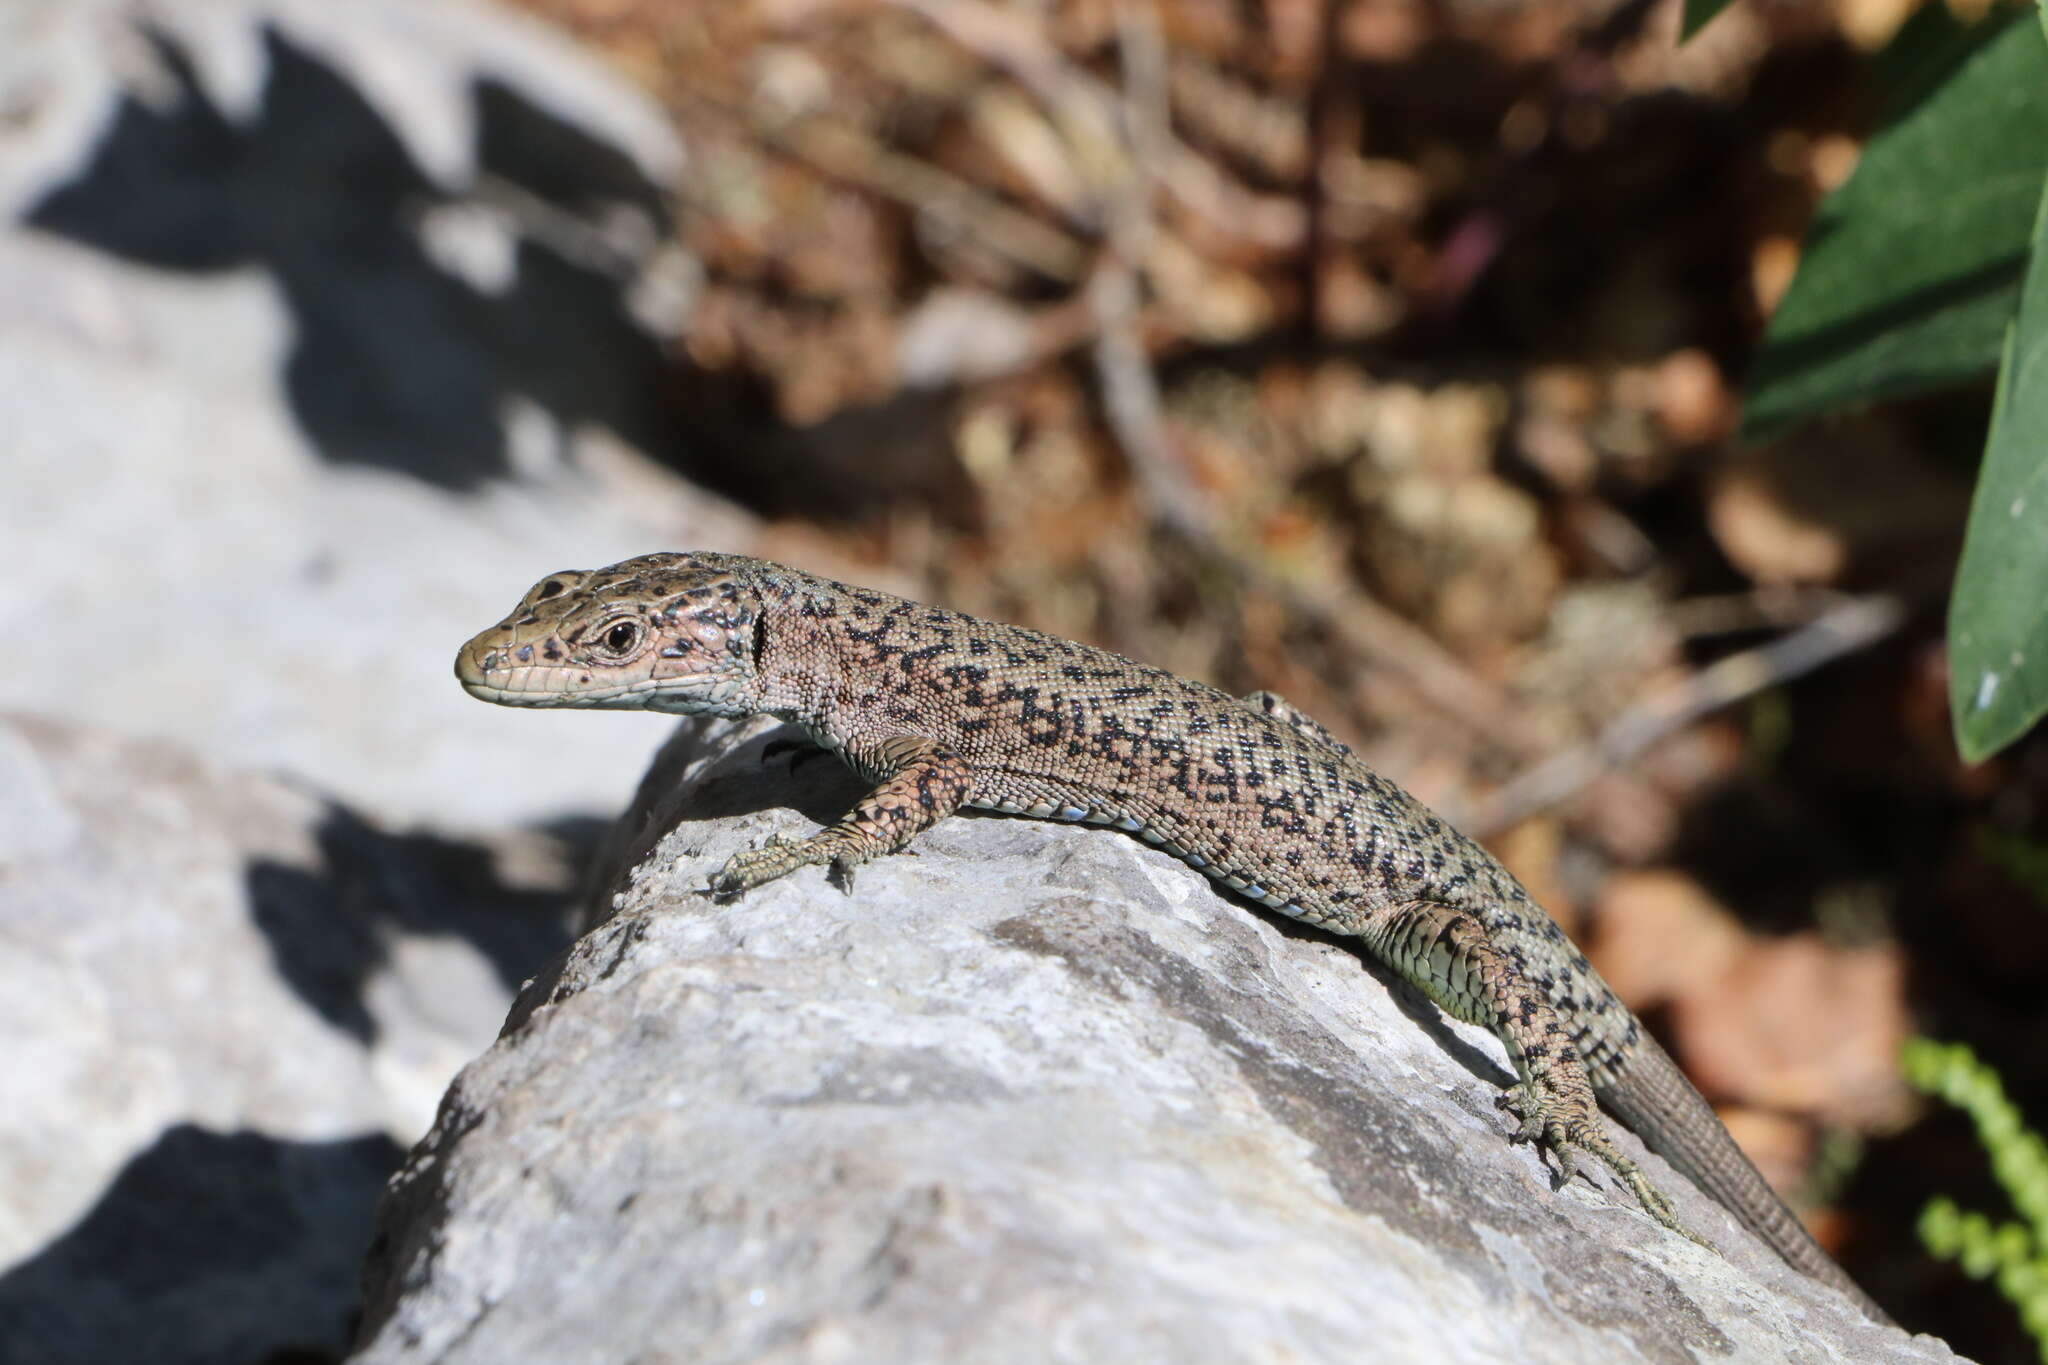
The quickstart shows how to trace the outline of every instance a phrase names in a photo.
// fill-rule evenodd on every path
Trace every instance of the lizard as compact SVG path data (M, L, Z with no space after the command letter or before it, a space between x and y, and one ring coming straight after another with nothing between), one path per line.
M748 556L698 551L649 554L598 570L554 572L533 585L509 617L463 644L454 671L471 696L507 706L630 709L736 718L765 713L794 724L872 787L844 817L805 840L771 842L731 856L705 890L724 901L806 866L821 865L844 887L859 863L898 850L962 807L1111 827L1156 844L1249 901L1357 941L1451 1016L1490 1029L1503 1043L1518 1078L1495 1102L1517 1122L1509 1138L1548 1153L1561 1189L1582 1155L1598 1160L1657 1223L1703 1245L1604 1127L1599 1102L1797 1270L1845 1292L1877 1322L1891 1321L1819 1246L1744 1155L1702 1096L1551 918L1493 856L1366 764L1322 726L1270 692L1240 697L1092 646L835 581Z

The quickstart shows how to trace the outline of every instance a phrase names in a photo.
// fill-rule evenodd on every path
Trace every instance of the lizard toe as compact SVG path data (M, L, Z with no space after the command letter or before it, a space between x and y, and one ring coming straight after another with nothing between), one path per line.
M787 841L778 834L771 834L762 847L734 854L713 879L711 886L714 896L729 899L756 887L777 879L806 864L825 860L815 850L811 840Z

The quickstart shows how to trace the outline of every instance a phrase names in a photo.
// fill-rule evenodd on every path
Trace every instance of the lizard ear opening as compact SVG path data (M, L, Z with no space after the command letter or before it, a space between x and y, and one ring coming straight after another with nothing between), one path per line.
M766 640L766 615L764 611L757 610L754 615L751 645L751 658L758 665L764 656Z

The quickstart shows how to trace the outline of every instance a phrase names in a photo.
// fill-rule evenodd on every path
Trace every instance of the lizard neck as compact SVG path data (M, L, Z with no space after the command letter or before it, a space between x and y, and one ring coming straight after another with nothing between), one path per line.
M839 619L829 584L792 574L788 579L762 585L763 624L756 663L759 693L757 710L805 727L816 735L826 732L839 679L844 676L834 624Z

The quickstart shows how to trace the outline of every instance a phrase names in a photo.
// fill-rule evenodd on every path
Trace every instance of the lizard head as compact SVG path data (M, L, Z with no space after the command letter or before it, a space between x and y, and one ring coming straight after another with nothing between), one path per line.
M470 695L502 705L653 710L686 714L748 715L758 709L758 634L762 623L761 598L745 569L753 560L711 553L650 554L599 570L555 572L532 586L508 618L466 642L456 657L455 675Z

